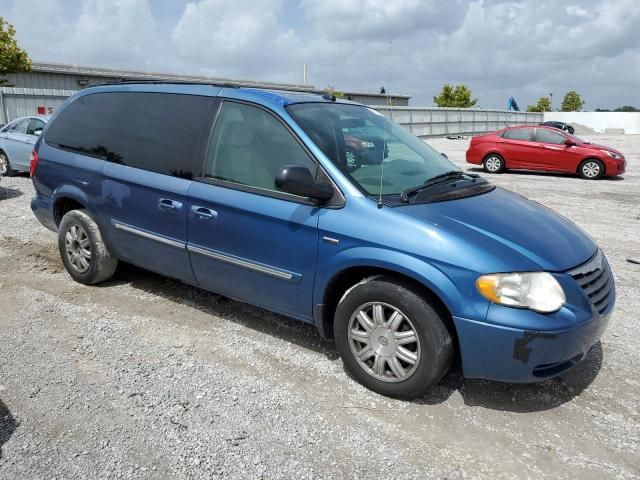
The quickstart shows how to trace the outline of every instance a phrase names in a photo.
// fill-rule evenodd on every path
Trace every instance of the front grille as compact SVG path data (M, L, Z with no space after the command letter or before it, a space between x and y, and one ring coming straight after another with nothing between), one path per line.
M597 253L593 258L583 265L569 272L581 287L589 298L594 308L601 314L605 311L609 305L614 285L613 276L606 259L599 249Z

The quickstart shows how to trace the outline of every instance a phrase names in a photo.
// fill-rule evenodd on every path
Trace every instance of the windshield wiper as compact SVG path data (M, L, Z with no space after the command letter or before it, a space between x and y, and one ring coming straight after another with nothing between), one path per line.
M417 192L435 185L447 182L452 179L461 177L466 175L474 177L474 174L468 174L462 171L458 170L452 170L435 176L426 181L422 184L418 186L408 188L401 192L401 201L405 203L409 202L409 196Z

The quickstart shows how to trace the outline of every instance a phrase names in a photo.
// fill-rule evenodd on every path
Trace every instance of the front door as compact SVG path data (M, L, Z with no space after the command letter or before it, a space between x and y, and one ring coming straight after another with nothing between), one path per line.
M225 100L219 114L208 153L203 178L193 183L189 191L188 214L188 249L196 279L203 287L221 294L306 320L312 320L312 295L318 244L318 222L319 208L305 199L279 191L275 184L276 175L285 165L303 165L314 171L319 167L292 132L275 116L259 107Z
M553 131L548 129L536 128L535 134L535 138L539 151L539 159L540 167L546 170L553 171L559 171L575 173L579 156L575 151L576 149L570 146L564 144L566 137L562 133Z

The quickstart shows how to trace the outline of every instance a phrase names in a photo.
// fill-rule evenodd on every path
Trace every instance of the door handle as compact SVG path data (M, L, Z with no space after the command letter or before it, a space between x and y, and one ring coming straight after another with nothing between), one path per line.
M163 211L170 212L174 212L182 208L182 203L169 199L165 198L161 198L158 203L158 209Z
M195 205L190 208L195 217L202 220L216 221L218 215L216 211L211 209Z

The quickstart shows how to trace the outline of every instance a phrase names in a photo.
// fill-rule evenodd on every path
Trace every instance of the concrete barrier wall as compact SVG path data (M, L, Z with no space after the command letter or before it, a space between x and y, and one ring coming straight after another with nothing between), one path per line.
M578 124L589 128L598 133L604 133L608 131L622 131L626 134L640 134L640 112L544 112L544 121L555 120L570 124Z
M425 107L405 107L371 106L376 110L398 123L415 135L421 137L432 137L462 135L477 135L502 129L509 126L530 124L531 126L543 122L543 114L534 112L521 112L502 110Z

